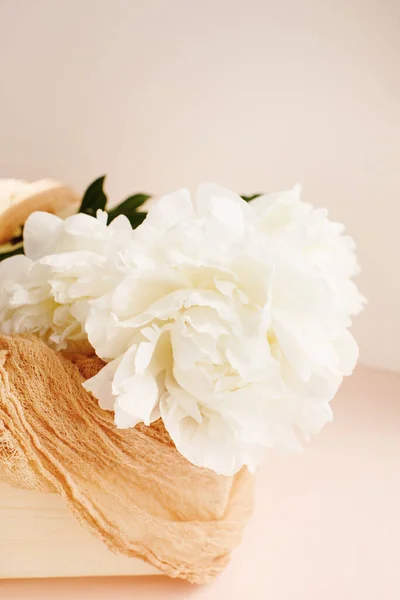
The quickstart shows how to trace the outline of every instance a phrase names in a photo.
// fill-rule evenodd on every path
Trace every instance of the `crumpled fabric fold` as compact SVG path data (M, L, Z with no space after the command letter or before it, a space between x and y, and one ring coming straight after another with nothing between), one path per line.
M80 522L99 538L114 552L145 560L167 575L182 578L194 583L207 583L226 567L233 550L240 541L244 527L252 511L254 479L245 468L232 477L219 476L211 470L195 467L179 454L160 420L148 427L140 425L132 429L118 430L113 421L113 414L100 408L95 398L83 388L82 383L97 373L105 364L96 356L57 353L33 335L0 336L0 481L28 490L60 494Z

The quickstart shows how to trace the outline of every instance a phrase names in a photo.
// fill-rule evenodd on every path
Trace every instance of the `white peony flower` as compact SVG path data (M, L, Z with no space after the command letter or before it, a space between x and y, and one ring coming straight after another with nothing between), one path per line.
M351 279L359 273L359 268L355 252L355 244L352 238L344 234L344 225L329 221L327 209L315 209L311 204L300 201L301 188L298 184L291 190L275 194L262 195L251 202L252 207L260 217L262 229L267 235L275 238L279 236L292 251L298 251L316 267L323 271L336 298L336 301L342 305L342 313L347 325L351 325L348 316L358 314L363 308L365 301Z
M364 300L351 280L358 270L353 241L343 234L343 227L328 220L326 212L300 201L300 189L260 197L248 204L232 192L213 185L200 186L193 201L186 189L164 197L152 206L144 223L133 232L128 220L121 215L108 226L106 213L98 212L97 219L80 214L62 220L46 213L34 213L25 224L24 235L25 256L17 256L0 263L0 332L7 333L34 332L58 349L94 349L108 364L84 386L98 398L101 408L114 411L117 427L132 427L141 422L149 424L161 417L178 450L192 463L229 476L245 465L254 472L266 447L299 449L298 432L307 438L332 418L329 404L344 375L350 374L357 360L358 348L348 330L352 316L361 310Z
M26 256L16 256L0 262L0 280L2 284L0 296L0 332L8 334L34 332L58 349L73 349L86 350L89 346L84 326L89 300L101 296L111 289L118 277L117 261L112 257L132 237L132 229L128 220L122 216L117 218L107 228L107 215L99 210L97 219L83 214L74 215L64 220L48 213L36 212L29 217L24 227L24 245Z
M349 278L358 271L353 244L338 225L329 222L326 213L300 201L299 190L261 197L248 204L235 194L218 186L204 185L199 188L194 201L185 189L160 199L151 209L146 219L118 255L118 276L107 292L91 300L85 324L90 343L109 364L84 386L99 399L101 407L114 411L117 427L132 427L141 422L148 424L161 417L178 450L191 462L229 476L246 464L252 472L256 469L266 447L299 448L297 430L308 437L332 418L329 403L336 392L343 376L351 372L357 359L357 345L348 331L350 316L362 309L363 299Z

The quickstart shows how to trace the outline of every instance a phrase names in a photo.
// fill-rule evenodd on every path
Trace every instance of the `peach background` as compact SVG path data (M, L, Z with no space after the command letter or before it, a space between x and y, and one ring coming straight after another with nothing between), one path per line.
M52 176L81 189L95 177L107 171L113 199L140 189L159 193L211 179L242 192L281 189L302 181L306 199L329 207L333 218L344 222L357 241L363 273L358 282L371 304L353 328L362 350L361 359L371 365L400 370L398 345L400 336L399 234L400 212L399 174L400 158L400 3L396 0L201 0L0 0L0 71L1 75L0 116L0 175L30 178Z
M335 418L310 444L302 455L281 457L270 452L258 475L255 513L246 530L242 543L235 552L227 570L208 586L196 586L159 576L146 578L112 578L0 581L0 599L5 600L287 600L400 600L400 486L399 482L400 430L400 376L359 367L352 378L347 379L333 403Z

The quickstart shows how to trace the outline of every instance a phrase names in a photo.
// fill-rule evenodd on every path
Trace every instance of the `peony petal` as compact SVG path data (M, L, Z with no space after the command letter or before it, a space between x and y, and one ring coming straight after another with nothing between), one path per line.
M238 443L229 427L224 419L216 413L211 413L198 422L189 416L173 396L167 396L160 402L161 415L167 430L179 451L191 462L197 466L211 469L221 475L230 476L239 471L242 466L246 464L252 473L256 470L263 454L263 448L256 444L242 444Z
M149 272L138 274L134 272L128 275L116 288L112 296L112 309L117 314L120 319L146 311L155 302L168 296L172 293L180 289L187 281L172 269L161 269L154 269Z
M151 207L144 222L134 232L134 239L140 240L147 244L171 228L181 223L185 223L195 217L194 209L188 189L182 189L162 197Z
M23 235L24 239L24 251L27 257L36 260L52 253L55 249L57 242L63 231L63 223L62 219L49 213L37 211L31 214L25 222Z
M275 315L272 329L282 352L286 359L296 372L300 379L304 382L308 381L312 374L313 370L322 365L329 365L332 367L335 363L335 354L329 342L322 337L318 335L318 331L310 330L292 320L287 315L283 316L283 312Z
M222 234L220 240L226 239L228 242L228 236L233 236L237 241L241 239L248 233L254 233L256 221L254 212L247 202L246 202L236 193L214 184L202 184L197 190L195 203L197 215L206 218L207 231L210 237L218 236L218 233Z
M301 187L298 183L292 189L275 193L264 194L250 201L249 203L252 208L258 215L262 215L266 211L270 210L274 205L288 205L290 206L296 203L300 202L301 194Z
M155 407L157 406L159 399L159 390L155 378L147 374L137 374L132 376L122 386L129 390L117 397L116 402L116 406L126 414L131 416L136 420L135 424L139 422L143 422L149 426L151 422L151 416Z
M116 372L122 358L113 361L104 366L95 376L86 381L82 384L85 389L98 399L100 407L106 410L114 410L114 407L116 398L112 391L112 383Z
M133 332L129 329L122 326L115 315L107 304L105 296L103 304L95 301L90 306L85 324L85 330L91 344L95 350L97 355L104 360L114 359L126 352L132 342Z
M215 311L209 307L201 306L193 306L184 312L183 322L190 324L193 329L200 333L204 333L209 335L213 338L216 339L223 335L230 334L230 330L218 317Z
M0 281L2 285L0 288L0 291L6 281L12 281L18 283L22 282L26 280L27 273L30 268L32 264L32 260L26 256L22 255L17 255L6 259L0 262Z
M78 276L82 273L82 267L88 267L88 265L94 266L98 266L104 263L104 258L93 252L87 251L73 251L71 252L65 252L57 254L52 254L45 256L38 261L38 264L49 266L55 271L67 275L71 271L75 272Z
M114 422L118 429L125 429L134 427L140 422L139 418L127 412L121 407L116 403L115 410Z
M187 292L183 290L178 290L160 298L148 306L145 311L135 316L119 321L121 327L134 328L146 325L154 319L166 320L173 317L183 306L187 295Z
M66 233L72 236L91 236L100 234L105 232L105 224L100 213L100 220L94 217L83 213L79 213L72 216L65 220L64 227Z
M96 218L101 224L106 226L108 221L108 214L106 211L99 209L96 212Z
M131 225L128 219L125 215L119 215L110 223L109 228L110 231L118 235L125 235L133 238L133 230Z
M359 354L359 348L354 338L348 330L343 330L341 334L333 342L333 346L337 354L338 364L338 369L341 374L347 376L352 374L357 362Z
M228 189L213 183L204 183L197 188L195 202L196 211L199 216L205 216L209 214L216 199L223 199L228 200L231 206L235 204L245 211L249 215L253 214L251 210L247 210L246 207L248 208L248 203L241 198L238 194Z

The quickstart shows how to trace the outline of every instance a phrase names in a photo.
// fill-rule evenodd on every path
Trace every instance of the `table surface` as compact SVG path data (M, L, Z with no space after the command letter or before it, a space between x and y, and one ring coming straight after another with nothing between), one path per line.
M359 367L351 378L346 380L333 404L334 420L322 433L307 444L302 454L286 456L269 454L258 476L255 514L246 531L242 544L235 552L228 569L209 586L192 586L184 582L163 577L151 577L33 580L9 580L0 582L0 599L59 600L129 600L267 600L400 600L400 376Z

